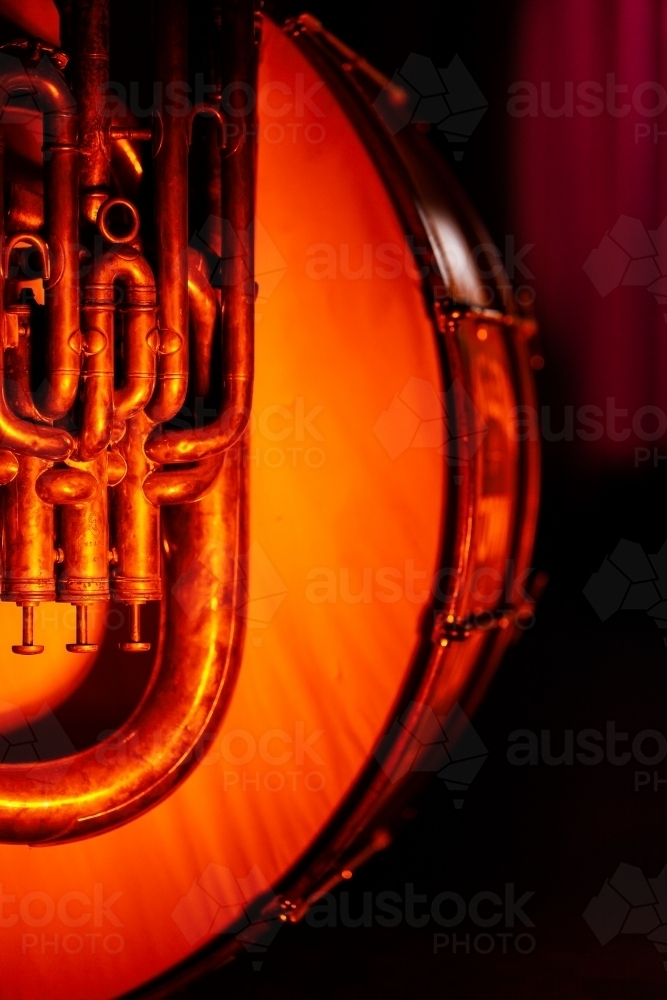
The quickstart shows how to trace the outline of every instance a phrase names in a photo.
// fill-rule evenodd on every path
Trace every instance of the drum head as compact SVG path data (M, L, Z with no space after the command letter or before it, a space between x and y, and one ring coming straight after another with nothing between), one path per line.
M251 480L249 574L242 612L248 626L243 663L226 719L194 772L168 799L126 826L82 841L40 848L0 845L1 892L0 930L4 959L0 996L9 1000L51 1000L55 991L71 1000L99 1000L121 994L164 972L223 931L234 933L253 946L253 904L292 868L339 809L390 724L414 658L442 543L445 484L443 385L435 332L425 307L420 278L391 199L366 150L331 93L286 35L265 21L259 81L259 164L257 222L257 373L252 425L246 454ZM45 699L55 710L65 681L27 695L23 706Z

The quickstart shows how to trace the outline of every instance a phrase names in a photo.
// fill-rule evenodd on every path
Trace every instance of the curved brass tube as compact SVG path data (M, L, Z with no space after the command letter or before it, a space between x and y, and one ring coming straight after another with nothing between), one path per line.
M196 464L193 468L185 470L169 470L150 473L143 482L143 492L149 502L156 506L170 505L188 503L199 500L206 496L212 487L222 464L222 456L215 455Z
M32 94L43 115L44 151L44 189L46 212L46 238L52 259L51 276L45 284L48 335L48 381L37 405L44 418L51 420L64 417L73 404L77 393L80 373L79 345L75 336L79 328L78 136L76 102L53 62L44 55L36 67L24 65L18 57L4 55L2 73L0 77L0 110L10 98Z
M8 388L19 412L26 417L39 417L32 400L29 390L27 337L18 335L15 344L8 343L10 329L9 320L13 314L5 308L5 287L10 255L18 242L27 242L43 254L44 274L49 274L49 265L46 245L40 237L30 233L17 233L10 237L3 249L0 276L0 303L4 323L3 342L0 346L0 448L6 448L16 453L54 461L64 460L71 452L74 444L68 431L33 422L16 415L10 407L6 394ZM13 377L6 379L5 348L11 348L16 369L10 373ZM0 188L2 185L2 151L0 147ZM0 216L4 210L0 196ZM0 233L3 226L0 219ZM14 333L19 334L15 326Z
M20 287L21 274L14 275L10 266L12 252L21 244L27 244L40 253L44 280L49 280L50 262L48 248L44 240L34 232L18 231L9 236L4 242L2 270L4 281L3 295L5 328L6 374L5 388L8 402L13 413L22 419L36 423L43 423L41 415L37 409L30 388L31 347L30 340L30 325L31 313L29 304L21 300L18 291Z
M107 458L107 463L108 485L113 487L119 484L127 473L127 465L121 454L115 449L109 451Z
M19 231L14 233L6 239L3 251L3 271L6 279L9 275L9 263L12 251L21 243L27 243L31 245L33 249L39 251L42 260L43 272L43 281L48 282L50 275L50 261L48 247L46 243L38 234L27 231Z
M4 387L4 351L0 351L0 409L0 448L5 448L20 454L29 455L52 461L63 461L72 451L74 443L69 433L63 429L30 423L14 416L7 403Z
M5 388L8 405L16 416L33 423L42 423L41 416L35 405L30 388L31 347L29 334L30 320L30 307L24 303L20 305L8 305L5 310Z
M9 406L5 393L5 369L4 350L0 350L0 448L7 449L18 454L29 455L52 461L61 461L68 457L74 446L73 438L66 430L24 420L16 416ZM26 392L21 393L21 387L17 383L17 393L29 398Z
M224 713L239 665L243 639L243 618L236 612L240 602L239 560L247 550L247 509L245 443L225 453L223 468L208 496L199 503L177 509L164 517L165 579L160 646L151 685L135 713L121 729L101 743L69 758L34 764L4 764L0 770L0 842L34 843L79 838L124 822L158 801L196 765ZM201 563L208 582L207 600L202 603L201 578L195 570Z
M224 400L220 416L209 425L191 430L165 431L159 426L150 435L145 445L146 454L154 461L162 464L175 463L188 463L220 454L239 440L248 424L252 402L252 375L226 375L224 379Z
M82 460L91 460L109 445L113 419L126 420L141 410L150 398L155 386L157 335L150 339L156 328L156 293L152 270L143 256L131 247L120 245L112 248L95 261L84 289L83 322L85 341L82 421L78 444L78 457ZM114 321L116 280L124 287L125 300L121 308L126 359L124 387L114 391Z
M98 484L94 476L86 471L72 468L60 469L51 468L42 473L36 480L35 491L42 502L53 505L83 504L90 500L97 492Z

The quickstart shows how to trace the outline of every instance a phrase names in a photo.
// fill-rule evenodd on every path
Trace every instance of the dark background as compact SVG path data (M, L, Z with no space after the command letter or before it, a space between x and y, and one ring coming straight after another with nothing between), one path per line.
M527 1000L531 998L663 998L667 987L665 959L643 935L619 936L603 947L582 918L582 912L622 862L640 867L647 877L656 877L667 863L664 831L667 784L633 790L635 770L655 770L632 761L628 764L512 766L507 759L508 736L514 729L550 730L552 753L561 754L565 730L604 729L608 720L631 738L645 728L667 733L667 649L656 626L642 611L621 611L603 624L582 594L582 588L622 537L641 543L647 552L656 552L667 537L665 474L659 469L635 470L631 461L610 471L595 461L594 444L579 448L568 442L544 442L544 492L535 566L548 572L550 581L540 603L537 623L507 655L473 723L490 753L459 811L441 782L433 780L415 803L416 815L391 846L335 892L348 892L351 915L361 914L363 893L394 890L404 897L408 882L430 899L448 889L467 898L483 890L503 895L505 883L515 883L517 896L534 892L525 909L535 926L529 930L537 944L532 954L502 953L499 942L488 956L449 947L433 954L433 921L423 928L398 927L316 928L304 923L281 930L255 972L248 955L175 995L186 997L310 998L431 997ZM412 51L430 57L437 66L446 66L457 52L489 101L489 109L471 137L462 160L455 162L445 139L436 132L432 136L478 210L498 246L515 230L510 189L511 139L505 107L516 60L518 2L428 0L360 0L356 5L313 1L307 10L390 77ZM557 409L568 402L567 364L549 363L558 357L558 331L540 310L538 273L535 308L543 333L546 368L537 376L541 402ZM303 12L301 5L268 0L267 10L278 20ZM472 942L479 930L467 918L455 931ZM662 763L657 777L667 779L667 762Z

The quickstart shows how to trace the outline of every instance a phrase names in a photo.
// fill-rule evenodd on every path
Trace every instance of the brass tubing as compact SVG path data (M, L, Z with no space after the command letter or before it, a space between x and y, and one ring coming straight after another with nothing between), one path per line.
M98 483L94 476L85 470L70 468L51 468L42 473L38 478L35 485L36 493L44 503L55 505L81 504L89 501L97 493Z
M187 463L221 453L239 440L248 422L252 401L252 386L254 371L254 302L255 298L253 228L255 204L256 115L254 106L244 114L248 106L247 85L256 93L257 57L253 3L246 0L231 0L223 6L222 43L222 74L236 122L243 130L241 141L232 153L221 159L221 195L222 217L243 247L243 254L227 256L224 260L223 296L225 304L223 323L223 397L220 414L214 422L201 428L165 431L158 427L152 432L146 444L146 454L158 463ZM232 87L233 83L242 83L244 87Z
M52 160L45 163L45 193L47 238L55 263L50 282L45 286L48 338L48 382L42 394L37 396L36 404L45 417L51 419L61 418L72 408L78 390L80 373L80 348L77 336L79 329L78 187L78 162L76 146L52 150ZM76 141L76 126L72 140Z
M111 167L111 145L105 105L106 90L109 79L109 0L73 0L71 12L72 47L72 87L79 111L79 162L81 209L82 218L90 222L95 222L99 207L108 197Z
M83 468L64 470L63 483L76 476L79 482L88 484L88 495L81 494L81 499L75 502L67 496L59 513L58 541L62 556L57 582L57 601L78 604L109 600L109 548L107 470L107 454L104 450L92 461L84 464ZM54 473L59 470L53 470L50 476L47 472L44 478L51 479L52 487L56 486ZM94 488L91 496L89 491L91 480Z
M128 421L126 433L117 447L128 467L123 479L112 491L112 538L117 557L112 567L111 592L112 599L128 604L162 599L161 570L160 511L146 499L143 489L144 478L155 468L145 457L143 443L150 424L143 411Z
M66 430L28 422L16 417L10 409L5 396L5 373L4 350L0 350L0 448L8 449L18 454L29 455L53 461L63 461L72 451L74 444L71 436Z
M70 757L64 773L61 760L4 765L0 769L0 842L27 844L72 840L117 826L135 817L164 797L196 767L200 753L217 729L227 708L242 655L244 620L239 614L243 581L238 560L247 550L247 460L242 443L225 454L223 471L210 494L200 502L166 513L164 535L169 550L165 557L165 588L157 669L152 683L135 713L112 737ZM202 602L202 573L216 584ZM119 744L127 748L125 755L116 753Z
M43 56L37 66L25 65L17 58L5 57L3 64L6 68L0 78L0 85L3 91L2 101L25 94L27 76L36 102L43 114L44 154L44 190L46 238L52 259L51 278L45 285L48 336L48 380L36 403L46 420L64 417L73 404L77 393L80 367L79 346L75 335L79 328L78 140L77 108L76 102L55 65L47 56Z
M49 338L48 355L48 379L37 405L46 419L62 418L72 406L77 392L80 366L78 348L74 335L79 329L78 191L77 110L75 101L53 62L45 55L36 67L25 65L16 57L5 56L3 61L4 72L0 75L1 105L11 98L26 95L26 77L32 89L32 95L43 114L44 152L44 187L46 237L53 262L50 281L45 286Z
M81 425L76 444L76 458L80 461L89 461L106 449L110 441L113 411L114 351L114 307L97 306L94 311L84 306L84 355L82 395Z
M63 429L50 427L29 423L18 418L10 411L5 397L4 384L0 389L0 447L9 449L18 454L31 455L53 461L63 461L73 450L73 441L69 433ZM0 360L0 381L4 382L4 363Z
M130 606L130 644L140 645L140 604L161 597L162 620L156 668L138 709L113 737L69 758L65 773L60 760L0 767L0 841L32 844L83 837L125 823L164 797L191 771L226 710L242 653L244 621L238 610L243 583L241 560L247 549L247 465L244 441L194 470L182 469L184 482L196 479L206 467L223 466L200 502L168 509L163 513L146 499L142 485L157 467L145 454L144 443L158 413L170 413L184 391L187 374L187 259L184 253L177 263L183 278L180 295L185 304L181 325L161 323L160 336L162 391L158 385L151 401L152 414L141 411L125 422L114 419L111 432L121 461L114 463L112 576L114 596ZM173 14L184 13L183 0L170 0L160 6L158 35L171 46L161 57L163 83L173 79L174 52L183 62L186 40ZM158 227L172 232L164 247L173 252L182 234L181 250L187 247L187 233L169 222L175 208L168 198L162 200ZM87 609L90 601L77 594L77 641L67 648L87 647ZM104 311L108 286L87 282L85 306ZM87 504L69 503L60 512L61 540L65 538L64 524ZM21 457L17 479L1 493L16 496L23 464L41 460ZM53 244L53 286L62 280L58 245ZM100 325L87 323L85 343L89 351ZM106 460L106 449L91 463L72 464L82 472ZM43 528L36 534L53 548L53 529ZM76 328L68 341L77 353L83 339ZM187 197L185 172L178 177L181 204ZM150 308L139 292L127 307ZM25 493L32 503L46 507L37 494L34 487ZM158 127L156 144L158 160L166 134ZM93 503L107 490L98 473L99 491ZM118 739L127 750L126 756L115 753ZM159 575L164 558L166 579L164 589ZM22 604L36 601L24 590ZM63 574L72 557L64 553ZM156 171L169 181L164 164ZM44 461L35 472L41 475L48 467ZM7 514L4 529L13 517Z
M46 243L38 234L28 231L19 231L13 233L6 239L4 247L3 265L5 277L9 278L9 264L12 251L22 243L27 243L40 253L43 270L43 278L46 283L50 276L50 263L48 247Z
M109 130L110 139L114 141L122 140L133 141L150 141L153 137L153 133L152 128L128 127L116 126L112 125Z
M2 548L3 552L1 596L2 600L25 604L55 601L54 551L54 508L40 499L35 488L37 479L49 466L43 459L21 455L17 477L2 490L3 518Z
M28 230L33 231L40 230L44 224L44 209L42 196L20 183L11 183L10 188L10 195L6 218L8 233L21 230Z
M115 448L108 452L107 459L107 469L108 483L110 487L118 485L124 477L127 471L127 466L125 460Z
M190 332L193 346L193 370L191 374L194 384L194 396L205 397L210 389L212 349L219 307L218 298L201 266L201 255L191 247L189 253L188 279Z
M154 303L150 305L136 305L128 304L121 309L124 350L123 376L124 385L112 393L115 419L126 420L135 415L147 405L153 393L156 382L156 364L158 341L156 308Z
M210 363L213 340L219 307L216 295L206 276L200 268L201 255L191 248L189 252L189 263L188 278L190 323L194 355L196 393L205 391L201 387L210 377ZM187 469L154 471L147 476L143 484L144 493L149 502L157 506L188 503L202 499L211 489L222 464L222 453L195 463L193 467Z
M30 365L31 361L30 340L30 308L27 304L13 305L6 305L4 314L5 324L5 388L8 405L16 416L32 422L41 420L34 404L30 390Z
M215 455L198 463L192 468L175 470L155 471L147 476L143 485L144 493L149 502L158 506L188 503L202 499L212 489L222 464L224 455Z
M155 182L157 282L159 305L159 321L163 342L158 364L157 389L146 411L154 423L168 421L178 413L184 402L187 390L188 366L188 290L187 286L188 212L188 136L189 112L179 102L165 99L158 115L154 172ZM187 80L187 0L162 0L155 17L156 27L157 79L161 81L163 94L176 92L182 94Z
M31 455L56 461L66 458L73 448L73 440L67 431L33 423L21 419L11 410L6 397L5 350L10 345L6 342L9 335L11 313L6 310L5 297L7 266L14 236L8 240L9 251L5 253L4 220L4 145L0 139L0 242L2 246L0 274L0 306L4 323L3 342L0 348L0 448L5 448L19 454ZM29 393L28 368L29 350L26 339L22 347L23 357L12 359L18 361L18 368L12 374L17 397L21 397L24 402L26 416L38 415L34 409ZM34 247L36 240L42 250L46 249L43 241L31 234L24 234ZM26 310L21 309L21 318L25 326ZM14 317L19 326L19 316ZM23 334L27 339L27 327ZM16 348L21 339L18 335ZM49 264L45 261L45 271ZM1 84L4 77L0 77Z
M151 396L155 383L155 357L157 338L152 343L151 337L156 327L156 292L152 270L143 256L131 247L120 245L112 248L96 260L84 288L83 324L86 344L83 380L83 407L77 457L81 460L91 460L110 443L113 417L123 421L140 410ZM126 304L122 309L125 353L125 386L114 392L114 344L115 280L123 285Z
M219 1L207 4L206 11L207 27L205 32L206 46L204 77L206 84L213 89L208 98L212 105L220 107L222 95L221 66L221 11ZM221 144L218 140L216 122L210 120L206 132L206 205L207 215L222 221L221 186ZM218 257L222 258L222 226L209 236L209 244L212 250ZM221 304L223 298L219 286L216 290L216 296Z
M16 476L18 472L18 460L14 454L7 450L0 449L0 486L8 485Z

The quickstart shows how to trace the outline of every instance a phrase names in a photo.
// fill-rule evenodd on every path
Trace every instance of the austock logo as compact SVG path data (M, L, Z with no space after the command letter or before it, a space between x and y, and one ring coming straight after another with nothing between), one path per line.
M68 757L75 753L75 747L46 702L34 715L26 716L18 706L5 702L0 702L0 762L7 764L37 764L42 761L50 761ZM56 782L66 774L70 763L64 758L58 766L49 769L49 781ZM28 771L27 775L31 780L40 782L44 780L40 773Z
M395 928L404 922L410 928L424 928L435 925L447 929L447 933L438 930L433 933L432 953L458 955L501 953L531 954L536 946L535 936L521 928L534 928L535 924L524 909L534 894L531 890L517 897L515 883L505 883L504 896L492 891L477 892L468 898L455 891L438 892L431 900L426 893L416 893L414 883L405 883L403 894L392 890L376 893L364 892L353 901L349 892L326 893L311 906L305 918L307 924L315 928L342 927L353 928ZM466 924L477 929L466 932Z
M488 102L458 55L454 56L448 67L437 69L430 58L411 53L399 71L395 72L390 82L379 94L374 103L374 108L391 133L395 134L411 122L434 124L444 133L450 143L461 145L466 143L487 109ZM464 150L456 149L454 153L455 160L462 160Z
M470 461L487 434L488 428L462 384L456 379L445 393L438 392L429 381L413 376L406 383L398 394L394 397L387 410L381 413L373 428L374 433L391 459L395 460L407 450L413 448L435 449L444 456L448 464L456 468ZM458 433L449 415L458 411L465 413L465 423L471 431L464 434Z
M258 541L254 538L245 558L239 561L240 576L236 607L240 617L244 618L249 629L264 629L269 625L287 594L287 587ZM181 575L172 588L172 594L192 623L211 607L211 600L222 601L224 596L224 585L211 569L196 557L186 572ZM253 644L257 646L262 645L262 636L254 635ZM211 598L211 593L218 595Z
M374 752L375 757L392 782L397 782L409 772L421 772L436 773L454 797L455 809L462 809L464 801L463 796L483 765L488 755L488 750L475 730L460 705L456 703L446 716L438 717L428 705L413 702L380 740ZM407 735L408 743L398 761L393 761L392 752L398 740L403 741Z
M653 619L659 628L667 629L667 541L656 554L647 555L639 543L622 539L609 556L605 558L599 570L591 576L583 591L584 594L603 623L620 609L627 610L643 610ZM663 641L667 646L667 637Z
M236 232L229 221L218 216L211 215L190 240L190 248L200 253L206 275L213 288L224 288L230 284L229 265L233 258L248 260L250 247L254 244L255 271L254 278L257 284L256 322L261 322L262 316L261 310L275 291L287 270L288 264L260 220L256 217L246 232ZM244 271L246 278L250 280L250 270L246 267Z
M58 115L47 115L50 103L44 95L50 91L63 93L68 110L76 109L76 101L64 84L55 53L51 50L52 59L41 43L35 43L31 54L40 57L38 62L28 71L19 58L6 52L0 53L0 77L14 82L12 93L0 88L0 122L4 125L23 125L27 132L32 134L37 147L60 139L59 130L62 125ZM44 155L46 159L51 155L47 149Z
M605 297L620 286L644 287L655 296L658 305L667 305L667 217L656 230L647 231L640 220L621 215L611 230L605 234L598 248L592 250L583 265L583 269L601 296ZM667 312L662 315L667 321Z
M583 914L584 919L603 947L620 934L644 935L654 944L658 952L667 954L667 864L657 877L647 879L639 867L621 863L610 880L606 880L599 894L592 899ZM667 971L667 960L662 963Z
M229 868L211 863L174 907L171 916L191 947L217 934L226 934L235 937L251 955L264 955L277 934L285 918L280 912L279 898L272 892L269 883L256 865L243 877L237 879ZM264 963L259 958L252 961L254 971L259 971Z
M125 948L125 937L117 931L109 928L123 928L124 924L114 908L123 895L122 891L109 892L102 883L93 883L92 891L69 890L56 897L40 890L34 890L20 896L6 891L0 882L0 932L16 929L20 931L21 954L78 955L82 953L118 955Z

